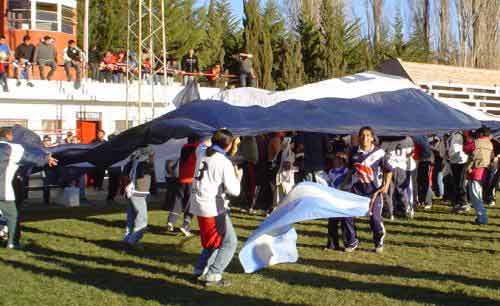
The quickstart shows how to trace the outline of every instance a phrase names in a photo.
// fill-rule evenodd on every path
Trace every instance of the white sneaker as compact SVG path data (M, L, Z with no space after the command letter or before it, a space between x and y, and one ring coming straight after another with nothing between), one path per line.
M222 280L222 274L214 273L207 273L199 277L199 280L205 282L217 282L221 280Z
M183 227L180 227L180 231L187 237L190 237L194 235L188 230Z
M169 232L173 232L174 230L174 226L173 224L169 222L167 225L167 231Z
M383 245L376 247L375 250L376 253L381 254L383 253L383 249L384 249Z

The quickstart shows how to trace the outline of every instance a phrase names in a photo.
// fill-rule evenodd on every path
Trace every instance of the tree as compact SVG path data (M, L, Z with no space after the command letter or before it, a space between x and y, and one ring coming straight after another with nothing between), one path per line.
M264 9L263 18L264 25L263 23L264 30L268 32L272 51L273 62L271 75L275 81L280 73L281 61L283 60L280 56L280 51L283 40L286 34L285 31L285 20L275 0L268 0Z
M303 6L301 12L298 22L297 31L299 35L302 49L302 56L306 83L318 81L322 79L324 67L322 61L322 44L320 31L314 20L310 14L310 9L306 2Z
M280 57L279 66L280 64L279 74L276 80L277 88L282 90L297 87L303 85L304 75L304 70L302 62L302 53L300 41L290 33L289 33L286 38L282 39L280 49Z
M207 16L205 34L202 51L202 58L204 58L204 68L208 68L216 63L224 65L225 52L224 45L224 38L222 18L216 9L216 0L210 0Z
M403 28L404 27L403 20L401 13L401 9L399 5L396 7L395 18L393 29L394 34L392 43L393 47L393 53L394 57L402 57L403 55L404 50L405 46Z

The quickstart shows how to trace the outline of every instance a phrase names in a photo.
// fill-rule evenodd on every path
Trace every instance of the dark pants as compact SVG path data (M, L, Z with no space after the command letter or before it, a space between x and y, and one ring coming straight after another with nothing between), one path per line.
M464 180L465 180L465 164L451 164L451 168L453 177L453 193L452 202L453 206L458 207L464 206L466 203L466 192Z
M191 183L180 183L177 190L175 199L171 206L167 209L170 211L167 222L173 224L174 226L179 216L183 213L184 219L182 227L188 230L190 229L191 221L193 215L189 211L189 200L191 188Z
M105 70L101 70L99 75L101 79L101 81L105 81L105 82L109 83L113 82L113 72L110 70L109 70L103 69Z
M41 80L45 80L46 78L50 81L52 77L56 70L57 66L55 62L51 60L52 61L42 61L38 62L40 78ZM49 66L51 68L45 79L45 66Z
M346 248L350 247L354 247L358 242L356 235L355 224L355 218L329 218L328 221L328 237L327 244L326 248L331 249L340 249L339 240L339 233L338 235L339 225L342 232L342 237L343 243Z
M0 82L2 83L2 87L4 92L8 92L9 91L8 86L7 77L7 73L5 72L1 73L0 74Z
M20 235L19 216L17 207L15 202L0 201L0 209L7 220L8 234L8 244L14 246L19 244Z
M240 86L243 87L247 87L248 83L250 87L256 87L255 79L252 78L250 74L246 73L241 73L240 76Z
M393 180L390 186L389 190L387 194L383 194L384 206L384 211L389 212L385 215L391 216L395 216L406 217L411 207L410 202L411 191L410 186L411 175L410 171L407 171L400 168L393 168Z
M495 202L496 196L495 198L496 189L500 176L500 171L492 169L489 169L487 178L483 186L483 198L484 202L488 204L492 202Z
M121 169L119 168L109 168L108 171L108 191L107 200L114 200L118 192L120 185Z
M382 198L383 197L379 196L375 199L372 210L372 214L370 217L370 227L372 231L373 235L373 240L375 247L383 246L385 233L385 228L383 222L382 213L383 203Z
M91 63L89 64L90 68L90 71L92 79L95 80L100 81L100 74L99 67L99 63Z
M95 188L100 190L103 188L103 184L105 173L105 169L96 167L93 174L94 182L94 186Z
M74 81L79 82L81 77L80 63L66 62L64 64L64 68L66 73L67 81L70 82L72 78L71 79L71 74L70 69L73 68L75 69L75 76L76 80Z
M430 193L430 171L431 163L428 161L420 161L418 165L418 174L417 178L418 182L417 181L418 187L418 203L428 205L432 205L432 196Z

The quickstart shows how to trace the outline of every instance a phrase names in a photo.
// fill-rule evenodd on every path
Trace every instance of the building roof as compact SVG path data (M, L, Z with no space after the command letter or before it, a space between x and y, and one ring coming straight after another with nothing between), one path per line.
M424 82L429 83L450 83L466 85L489 86L495 86L500 87L500 70L479 69L473 68L444 65L407 62L396 59L385 61L376 69L383 73L403 76L408 78L415 83L420 83Z

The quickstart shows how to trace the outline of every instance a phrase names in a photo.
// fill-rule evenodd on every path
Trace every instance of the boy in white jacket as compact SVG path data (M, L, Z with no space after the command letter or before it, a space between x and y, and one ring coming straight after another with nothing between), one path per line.
M199 146L197 153L197 164L191 190L190 205L190 212L198 218L201 239L203 250L194 271L195 276L207 286L215 286L226 287L230 285L228 281L222 279L222 274L233 258L237 245L237 237L228 213L228 201L225 194L238 196L240 192L241 171L237 171L231 161L225 155L232 149L234 136L228 130L222 129L213 134L211 147Z

